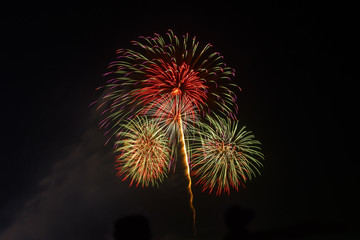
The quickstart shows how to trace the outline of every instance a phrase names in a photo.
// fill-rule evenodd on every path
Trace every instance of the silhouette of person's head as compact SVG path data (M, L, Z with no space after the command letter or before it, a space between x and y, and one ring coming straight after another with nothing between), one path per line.
M131 215L119 219L115 221L114 225L114 229L113 236L115 240L125 240L129 239L140 240L150 240L151 238L151 232L150 227L147 220L144 216L140 215Z
M228 208L224 215L225 219L225 222L228 228L228 233L225 239L227 240L234 239L249 239L248 225L254 216L254 214L252 211L239 206L233 206L229 208Z

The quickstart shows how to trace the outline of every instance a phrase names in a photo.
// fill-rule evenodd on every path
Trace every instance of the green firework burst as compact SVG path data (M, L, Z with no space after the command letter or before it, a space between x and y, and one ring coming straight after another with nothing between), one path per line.
M257 174L261 174L258 169L262 164L259 160L263 160L263 154L261 153L260 142L256 140L251 131L247 131L245 126L240 127L238 121L233 121L219 117L214 118L208 117L209 124L199 123L201 131L198 131L198 137L194 139L192 150L193 175L200 177L198 183L203 184L204 190L208 189L212 192L214 188L217 188L216 194L220 195L222 191L230 193L230 186L238 190L239 186Z
M145 117L138 117L124 125L124 131L119 133L119 139L115 144L115 151L120 153L117 158L117 165L118 175L124 175L124 180L131 178L130 186L135 182L137 187L140 183L142 187L154 186L163 181L167 177L167 173L169 169L169 160L171 159L172 151L170 147L169 139L165 132L156 122Z

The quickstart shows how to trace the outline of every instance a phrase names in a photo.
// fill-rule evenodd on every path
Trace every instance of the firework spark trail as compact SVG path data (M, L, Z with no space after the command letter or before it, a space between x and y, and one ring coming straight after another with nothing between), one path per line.
M186 149L185 137L184 136L181 117L178 117L178 123L180 127L181 141L182 149L184 154L183 163L186 169L186 176L188 180L188 184L187 189L190 197L189 202L190 207L192 211L193 217L193 225L194 233L196 236L196 228L195 223L196 217L196 213L195 209L193 205L193 195L191 187L192 185L190 173L189 160Z

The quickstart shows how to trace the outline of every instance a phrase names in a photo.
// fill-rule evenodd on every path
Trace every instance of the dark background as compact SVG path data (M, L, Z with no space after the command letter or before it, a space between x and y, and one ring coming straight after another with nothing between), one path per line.
M223 239L228 231L224 222L224 214L231 206L241 206L253 212L254 216L249 226L252 233L267 238L279 236L286 238L315 239L320 236L329 239L350 239L357 235L359 207L357 158L353 154L355 134L353 124L357 108L353 107L357 85L354 80L356 31L354 6L337 3L315 4L298 1L262 3L209 2L205 3L185 2L130 2L120 1L91 3L51 2L14 2L1 6L1 13L1 110L0 239L110 239L116 219L137 213L147 219L154 239L192 239L191 213L188 207L185 181L179 173L172 174L159 189L127 188L128 184L115 177L110 146L104 147L105 139L97 128L96 112L87 106L99 96L94 89L103 84L103 74L108 63L114 59L116 49L130 47L130 41L141 35L164 34L170 28L179 36L188 33L204 43L210 42L224 57L225 62L236 69L235 80L243 90L239 97L239 119L261 140L266 158L261 176L248 183L245 189L220 197L201 192L201 186L194 186L194 202L197 213L198 239Z

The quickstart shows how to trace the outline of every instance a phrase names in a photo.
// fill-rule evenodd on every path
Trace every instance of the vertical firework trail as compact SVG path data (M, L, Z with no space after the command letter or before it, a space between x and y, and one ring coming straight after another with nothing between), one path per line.
M196 218L196 213L195 209L193 205L193 201L192 184L190 173L189 159L188 156L186 149L186 146L184 134L182 124L182 120L180 114L178 118L178 122L180 129L181 141L182 150L184 155L183 159L183 163L186 169L185 174L188 180L188 184L187 188L189 195L190 199L189 200L189 204L192 211L193 217L193 225L194 233L196 236L196 226L195 222Z

